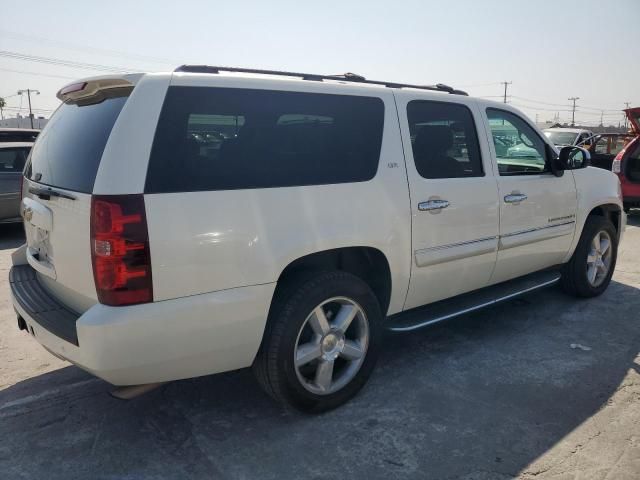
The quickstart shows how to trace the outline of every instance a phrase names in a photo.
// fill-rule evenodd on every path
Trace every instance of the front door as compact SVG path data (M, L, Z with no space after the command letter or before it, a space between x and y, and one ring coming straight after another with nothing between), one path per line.
M577 195L572 171L565 171L561 177L554 176L549 169L546 159L545 142L529 123L514 112L495 108L487 108L486 114L498 169L498 184L500 204L500 238L497 264L490 283L497 283L561 263L569 250L572 242L576 223ZM505 143L509 145L507 149L501 148Z
M410 94L396 93L410 188L412 219L412 265L410 285L404 309L409 309L486 286L495 264L498 239L498 205L496 181L492 173L489 153L484 142L479 142L477 131L484 131L470 107L461 102L421 100L413 98Z

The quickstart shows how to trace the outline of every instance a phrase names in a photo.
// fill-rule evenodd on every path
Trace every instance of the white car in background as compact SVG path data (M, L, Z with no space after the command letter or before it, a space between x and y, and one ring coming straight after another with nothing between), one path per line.
M592 131L583 129L559 127L549 128L544 130L544 133L553 144L557 146L576 145L581 144L588 148L591 144L589 140L591 138L595 135Z
M613 173L587 166L589 153L576 146L557 150L526 116L511 106L472 97L444 85L429 87L369 81L355 75L331 76L185 65L174 72L89 78L59 91L62 103L38 138L25 171L22 206L27 243L15 252L9 281L19 324L49 351L114 384L121 386L171 381L252 366L266 393L301 410L318 412L339 406L358 392L374 369L384 329L403 333L557 283L572 296L591 297L604 293L613 275L618 245L626 224L618 179ZM508 150L514 140L527 144L526 156ZM202 140L215 137L215 148Z

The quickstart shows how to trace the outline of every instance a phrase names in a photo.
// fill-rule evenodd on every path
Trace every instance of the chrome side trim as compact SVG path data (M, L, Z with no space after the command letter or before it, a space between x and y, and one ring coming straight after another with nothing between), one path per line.
M498 250L503 250L527 244L545 240L561 236L573 234L574 226L576 222L574 220L566 222L539 227L507 234L501 235Z
M477 305L460 310L428 320L424 322L404 327L389 327L388 330L396 332L405 332L414 330L442 321L449 319L487 307L513 298L538 289L554 284L560 280L560 274L558 274L557 278L552 279L533 286L511 293Z
M460 259L483 254L495 252L498 247L498 236L493 236L452 244L422 249L414 251L416 266L423 267Z

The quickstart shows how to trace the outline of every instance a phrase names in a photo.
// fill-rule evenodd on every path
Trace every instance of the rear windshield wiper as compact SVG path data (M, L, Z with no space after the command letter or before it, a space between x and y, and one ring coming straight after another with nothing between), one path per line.
M35 195L44 200L48 200L52 197L58 197L73 200L77 199L75 196L49 188L37 187L30 187L28 192Z

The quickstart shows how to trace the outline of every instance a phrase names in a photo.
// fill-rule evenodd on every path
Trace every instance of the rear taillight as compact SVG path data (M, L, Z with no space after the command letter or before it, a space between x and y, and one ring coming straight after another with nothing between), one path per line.
M620 160L617 156L613 161L612 166L612 172L618 174L621 172L621 158Z
M616 155L612 164L612 172L618 174L621 172L621 166L622 160L626 151L626 148L623 148L623 149L619 151L617 155Z
M153 301L151 266L148 235L143 195L93 195L91 203L91 248L94 278L99 302L108 305L117 306L148 302Z

